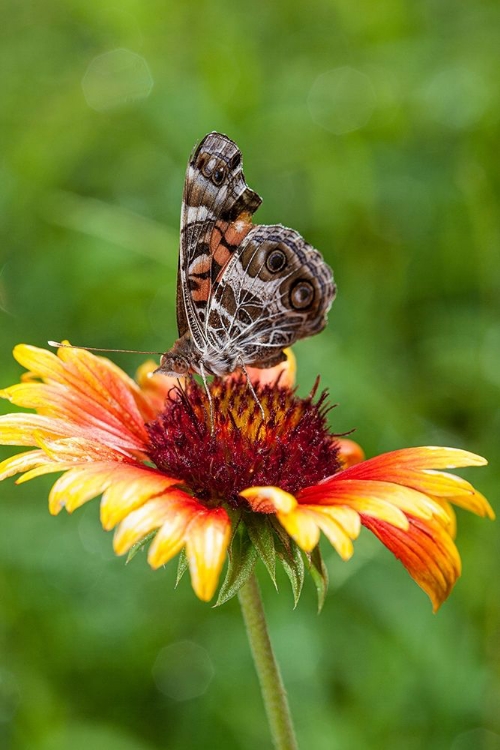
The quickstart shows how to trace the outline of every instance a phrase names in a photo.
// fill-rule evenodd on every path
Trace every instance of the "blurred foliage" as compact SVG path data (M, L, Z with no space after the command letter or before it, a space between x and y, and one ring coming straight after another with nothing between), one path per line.
M369 454L408 445L447 444L474 450L490 458L490 467L468 474L496 505L499 485L500 292L498 170L500 8L497 1L314 0L308 3L157 2L90 0L8 0L0 6L2 122L0 279L2 386L17 381L20 371L9 355L14 344L64 338L86 345L165 350L175 338L175 282L179 214L185 165L193 144L212 129L228 133L243 150L247 180L264 198L258 221L291 225L322 251L335 270L339 291L326 332L297 346L300 389L306 393L318 372L336 403L331 425L339 432L353 428ZM174 593L175 564L153 574L140 553L127 567L111 553L111 538L100 529L96 501L70 517L51 518L45 507L50 478L17 487L8 481L2 485L0 552L0 747L14 750L226 748L270 747L262 706L236 600L215 611L195 599L186 576ZM320 618L311 582L295 611L285 579L277 596L261 570L267 610L303 749L499 749L500 652L497 525L460 513L458 538L465 571L450 600L435 617L427 600L396 561L367 534L360 538L353 561L344 564L325 546L332 587ZM131 373L142 359L139 355L116 355L116 360Z

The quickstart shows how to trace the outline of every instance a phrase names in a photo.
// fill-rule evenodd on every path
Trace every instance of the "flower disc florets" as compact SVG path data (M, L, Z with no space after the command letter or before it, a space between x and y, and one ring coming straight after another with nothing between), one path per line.
M300 399L290 388L265 385L256 388L257 403L244 377L230 379L216 378L209 386L212 408L206 390L192 378L187 381L184 391L172 393L159 417L147 425L150 442L148 454L156 466L170 476L178 477L194 495L203 501L216 504L225 501L236 507L247 505L238 493L250 486L277 486L293 494L339 471L340 465L336 444L327 427L326 415L329 410L326 391L314 402L316 387L307 399ZM263 419L260 405L266 415Z

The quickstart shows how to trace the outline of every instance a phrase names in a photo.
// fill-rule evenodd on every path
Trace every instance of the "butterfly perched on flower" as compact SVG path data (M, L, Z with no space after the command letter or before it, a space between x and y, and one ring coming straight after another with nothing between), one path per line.
M158 372L180 377L190 372L223 376L244 367L270 368L287 359L283 350L299 339L319 333L326 325L328 312L334 299L336 290L332 272L318 251L306 242L297 231L279 225L253 225L252 216L262 202L261 197L247 186L242 169L242 155L236 144L223 134L213 132L204 137L189 159L183 194L179 264L177 283L177 321L179 337L170 350L163 354Z

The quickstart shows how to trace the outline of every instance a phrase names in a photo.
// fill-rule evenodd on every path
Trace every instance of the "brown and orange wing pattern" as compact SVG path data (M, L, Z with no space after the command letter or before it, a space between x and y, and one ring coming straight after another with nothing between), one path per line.
M195 345L201 350L206 346L207 310L215 288L225 268L235 251L252 227L251 217L260 204L262 199L247 186L243 172L241 152L233 141L226 136L218 133L209 133L195 150L189 160L184 189L181 223L181 236L177 296L177 313L179 336L183 335L189 330Z

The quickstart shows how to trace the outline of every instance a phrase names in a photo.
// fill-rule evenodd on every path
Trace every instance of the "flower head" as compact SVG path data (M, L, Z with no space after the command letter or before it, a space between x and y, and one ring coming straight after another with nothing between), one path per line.
M242 374L212 381L208 393L192 378L181 384L162 375L153 375L154 363L143 364L135 381L107 359L79 349L60 348L57 354L22 344L14 349L15 358L28 369L21 382L0 392L14 404L36 410L35 414L15 413L0 417L0 443L32 447L0 464L0 479L21 473L18 483L46 473L62 473L50 490L49 509L55 515L64 507L70 512L101 494L101 523L106 530L115 528L114 549L120 555L149 539L148 562L156 569L182 551L189 568L194 591L203 600L212 599L229 549L230 563L221 600L236 592L260 555L273 578L275 557L280 558L293 581L301 581L302 550L319 589L324 592L325 574L318 547L321 531L345 561L353 554L353 542L363 525L372 531L400 560L438 608L450 592L460 572L460 557L453 541L455 520L452 504L493 519L490 504L469 483L443 469L486 464L484 459L466 451L450 448L424 447L399 450L366 460L357 444L330 433L327 425L328 399L315 388L308 398L300 399L293 390L294 358L271 370L249 372L259 404Z

